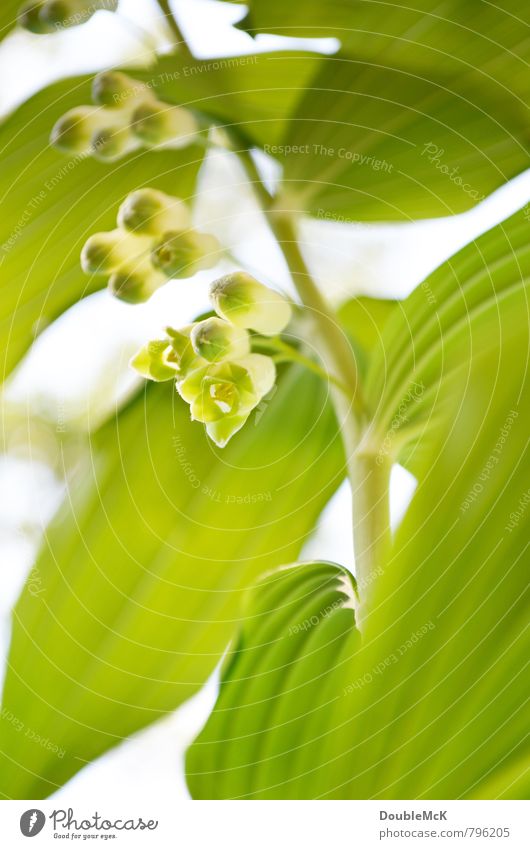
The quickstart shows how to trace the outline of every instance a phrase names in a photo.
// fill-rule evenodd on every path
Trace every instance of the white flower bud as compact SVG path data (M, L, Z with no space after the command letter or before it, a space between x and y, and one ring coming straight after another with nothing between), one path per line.
M112 231L97 233L91 236L84 245L81 255L81 264L85 273L105 274L119 269L123 264L131 262L149 249L151 242L149 238L128 233L119 228Z
M157 100L151 99L140 104L135 110L131 119L131 131L145 144L149 146L168 144L175 149L187 146L196 141L196 134L199 128L197 121L191 111L185 108L170 105Z
M210 294L213 305L218 314L238 327L252 329L262 334L271 336L281 332L290 321L292 312L290 304L282 295L258 282L250 275L244 272L235 272L219 279L213 283Z
M190 277L200 270L212 267L218 262L219 242L213 235L203 234L193 230L188 230L184 232L172 232L166 233L160 242L154 246L151 255L154 266L160 269L169 278L175 278Z
M108 282L108 288L115 297L128 303L135 304L147 301L156 290L166 282L164 276L153 268L148 259L140 258L134 263L128 263L123 265L112 274Z
M95 75L92 86L92 99L97 105L111 109L128 108L151 96L149 88L145 83L129 77L120 71L106 71Z
M130 193L120 207L117 220L119 226L133 232L160 236L169 231L181 231L189 228L191 219L189 209L182 200L155 189L145 188Z
M212 317L194 324L191 334L191 340L195 353L210 362L217 362L228 359L234 360L246 356L250 351L250 341L248 331L238 328L220 318Z
M56 29L48 23L41 17L41 13L44 6L44 0L37 2L34 0L30 0L20 8L18 15L18 22L21 27L35 34L48 34Z
M51 131L50 141L52 145L62 151L81 155L89 153L92 148L92 137L100 128L102 119L101 110L95 107L81 106L70 110L57 121Z
M132 136L128 127L118 127L109 126L98 129L93 135L91 141L91 151L96 158L105 161L112 161L120 158L135 149L139 147L138 141Z

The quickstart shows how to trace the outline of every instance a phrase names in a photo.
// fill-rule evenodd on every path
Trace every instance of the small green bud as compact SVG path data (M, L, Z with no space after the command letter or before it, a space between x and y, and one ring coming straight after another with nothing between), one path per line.
M84 23L87 18L83 13L83 10L78 8L79 4L65 0L44 0L40 14L41 20L48 26L50 32L65 27L73 25L69 20L80 18L79 23Z
M31 0L20 8L18 15L18 22L21 27L35 34L48 34L54 31L54 27L48 24L42 19L41 14L44 4L43 0L40 2L35 2L35 0Z
M131 134L128 127L104 127L96 131L93 135L91 141L91 147L93 155L98 159L105 161L112 161L121 157L138 147L138 143Z
M214 362L229 359L235 360L250 353L250 343L248 331L238 328L219 318L212 317L195 324L191 333L191 341L195 353L210 362Z
M171 232L165 233L163 238L153 249L151 254L153 265L161 270L169 278L191 277L200 270L214 266L218 261L219 242L213 235L203 234L193 230L188 230L184 232Z
M290 321L292 312L290 304L282 295L260 283L250 275L244 272L235 272L219 279L213 283L210 294L211 299L215 309L218 314L238 327L252 329L262 334L271 336L281 332Z
M142 82L131 78L119 71L106 71L95 75L92 86L92 99L97 105L113 109L130 106L149 95L149 88Z
M130 304L142 303L148 300L151 296L165 281L164 276L153 269L150 263L144 259L132 264L126 264L122 266L111 275L108 282L108 288L115 297Z
M131 130L144 144L151 146L168 143L173 147L184 147L193 143L198 129L198 123L190 110L167 104L153 99L147 100L136 108L131 118Z
M262 398L274 386L275 376L275 366L270 358L259 354L250 354L245 357L233 362L210 363L205 366L190 371L185 379L177 382L177 389L182 398L190 404L192 418L205 424L208 435L219 447L224 447L231 437L243 426L251 412L260 402Z
M131 262L136 257L147 251L150 245L150 239L128 233L118 228L112 231L97 233L91 236L84 245L81 254L81 265L86 274L104 274L118 270L123 264Z
M132 191L121 205L118 212L118 225L130 231L158 236L169 230L178 231L188 229L190 222L190 214L187 206L179 199L166 194L161 191L149 188Z
M84 24L94 15L96 11L103 9L110 11L116 11L118 5L117 0L45 0L41 14L41 18L51 27L55 30L63 28L67 28Z
M160 382L175 378L178 370L177 366L171 359L172 349L168 339L151 341L141 348L130 361L130 366L143 376L154 381Z
M52 145L62 151L69 153L75 153L80 155L90 153L92 146L92 136L98 131L102 118L100 110L95 107L81 106L70 110L57 121L51 131L50 141Z

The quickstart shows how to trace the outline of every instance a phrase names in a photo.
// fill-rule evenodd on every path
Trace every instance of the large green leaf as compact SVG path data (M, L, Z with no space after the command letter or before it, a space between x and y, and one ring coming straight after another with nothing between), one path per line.
M304 92L322 65L323 56L297 51L280 51L272 53L252 54L207 60L184 59L177 54L161 58L155 67L146 71L131 70L131 75L148 81L160 97L206 113L235 130L251 143L261 146L277 143L286 132L290 118Z
M321 511L343 476L343 453L324 385L316 377L293 368L280 381L279 389L270 401L262 403L245 427L222 453L206 439L201 425L189 421L189 411L169 384L153 385L92 437L90 460L73 478L62 508L46 534L46 541L14 612L13 633L0 727L0 792L6 797L35 798L49 794L91 759L183 702L205 682L228 642L238 620L238 593L266 568L293 560L310 534ZM39 744L36 734L50 743Z
M375 347L367 377L365 391L372 421L366 441L371 450L381 450L416 471L430 441L429 426L433 413L448 396L448 383L461 396L465 395L469 377L471 359L484 350L501 346L505 340L530 324L529 284L530 278L530 251L528 239L528 217L526 207L468 245L440 267L398 306ZM501 372L497 369L490 375L491 393L495 392ZM528 345L524 345L519 355L524 362L528 355ZM458 383L452 378L458 372Z
M0 127L0 200L2 211L0 226L0 345L1 357L0 380L6 376L30 345L36 334L71 305L106 282L104 278L87 278L80 269L79 256L83 243L93 231L113 229L118 205L130 191L145 185L152 185L185 198L191 197L204 150L197 145L179 151L143 152L111 164L61 154L49 145L50 130L58 117L75 105L90 102L90 80L85 77L62 81L47 88L22 105Z
M325 59L306 92L282 141L288 150L279 155L284 165L285 193L292 205L320 215L331 213L356 220L394 220L448 215L468 209L498 186L528 166L528 99L530 92L530 13L514 0L500 7L482 0L450 0L442 6L435 0L403 4L378 0L340 0L285 3L281 0L253 0L242 26L251 32L278 32L287 36L336 36L341 42L341 53Z
M435 74L418 74L360 59L340 56L325 59L294 114L284 141L284 192L291 205L321 217L340 216L339 220L403 220L448 215L464 211L530 165L527 126L530 111L515 94L491 86L476 73L450 78Z
M343 53L370 61L379 60L385 64L418 73L436 68L438 73L461 75L471 69L481 69L486 86L496 83L524 96L529 93L530 79L528 73L528 29L530 25L530 11L517 0L511 0L495 5L483 0L448 0L442 7L437 0L412 0L405 5L394 0L329 0L325 4L318 0L294 0L288 4L281 0L250 0L248 13L238 26L253 34L273 32L292 37L335 37L340 40Z
M528 640L528 451L529 381L525 363L517 359L518 344L525 341L517 337L503 354L514 367L505 367L492 407L487 376L500 352L475 364L465 405L456 410L450 439L442 428L428 478L422 480L379 579L361 647L350 608L353 590L337 567L311 564L275 573L252 593L243 610L243 625L224 666L220 695L215 710L187 757L188 782L195 798L525 798L530 789L530 752L526 732Z

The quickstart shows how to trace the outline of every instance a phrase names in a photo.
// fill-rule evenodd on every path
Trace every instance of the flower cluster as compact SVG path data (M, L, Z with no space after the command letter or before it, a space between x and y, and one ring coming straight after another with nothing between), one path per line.
M136 149L143 147L161 147L182 148L195 142L200 129L197 117L189 109L169 104L158 100L149 86L117 71L99 73L93 80L92 97L95 105L84 105L71 109L58 120L52 130L51 143L60 150L81 155L91 155L105 161L115 160Z
M18 22L25 29L36 34L49 34L64 28L68 28L82 24L89 20L98 10L116 11L118 4L118 0L30 0L20 8L18 15Z
M211 299L218 314L176 330L170 327L166 328L167 337L149 342L131 359L131 365L143 376L156 381L175 379L177 391L190 406L192 420L203 422L210 438L220 447L224 447L232 436L242 428L252 411L273 387L276 379L276 369L271 357L251 351L250 329L266 336L276 335L285 328L291 317L291 306L281 295L265 286L244 272L237 272L216 280L211 289Z
M212 267L218 261L220 245L215 237L192 229L189 209L183 201L155 189L145 188L131 193L119 208L116 229L92 235L84 245L81 255L81 266L86 273L109 275L109 289L117 297L130 303L138 303L147 300L154 291L170 279L191 276L200 270Z

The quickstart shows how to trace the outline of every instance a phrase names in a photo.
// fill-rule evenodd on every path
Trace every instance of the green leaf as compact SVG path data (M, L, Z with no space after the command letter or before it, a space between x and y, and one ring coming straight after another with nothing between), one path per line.
M265 568L293 560L310 534L322 509L343 478L343 452L324 384L295 367L284 373L273 399L263 402L227 448L221 452L207 439L200 424L190 422L188 410L168 383L154 384L91 437L91 455L70 484L63 506L46 534L46 540L14 612L13 635L0 724L0 793L13 798L38 798L50 794L90 760L174 708L197 691L214 668L238 623L238 596ZM49 742L38 745L35 734Z
M21 5L20 0L4 0L0 8L0 41L4 39L12 30L16 24L18 12Z
M336 567L311 565L274 573L264 585L256 587L242 612L243 623L223 671L221 690L214 712L188 754L187 767L190 790L195 798L320 798L369 799L525 798L530 788L525 706L527 697L525 672L530 646L528 635L527 571L530 492L527 475L528 454L529 378L516 355L525 336L521 333L502 353L515 367L505 369L493 403L482 376L500 360L500 351L479 359L471 375L466 403L454 411L450 436L446 425L438 431L437 448L428 478L421 482L378 580L361 647Z
M323 64L301 101L282 140L283 188L286 202L296 209L303 209L318 217L340 216L339 220L405 220L449 215L465 211L529 165L526 106L513 94L487 85L477 73L449 79L435 73L416 74L390 66L339 56L323 60Z
M373 354L365 385L365 395L373 419L365 442L371 451L382 451L417 473L429 454L431 419L435 410L450 397L449 384L458 397L464 397L469 379L470 362L484 350L500 348L505 340L528 326L528 288L530 277L530 260L528 215L526 207L469 244L435 271L402 302L386 326ZM491 394L496 392L499 376L496 369L489 377Z
M277 142L285 132L290 118L301 96L322 64L322 56L298 51L280 51L274 52L204 60L183 58L176 54L161 58L155 67L146 71L132 70L128 72L131 76L148 82L156 91L158 97L203 112L238 132L242 138L260 146Z
M382 333L391 316L399 309L400 302L396 300L375 298L364 296L358 296L342 304L337 313L340 323L348 332L361 373L365 374L368 368L373 351L380 342Z
M265 31L291 37L334 37L339 39L343 53L368 61L376 61L416 73L435 70L439 74L461 76L471 70L480 69L486 87L496 83L523 97L528 96L530 83L526 65L528 46L527 42L530 12L516 0L507 0L500 6L477 0L448 0L442 8L437 0L413 0L405 5L397 2L376 0L329 0L325 4L318 0L293 0L289 4L279 0L248 0L249 13L237 26L254 35Z
M238 25L252 33L273 32L292 37L337 37L341 43L340 54L325 59L308 87L281 142L285 147L278 157L284 165L284 193L293 206L321 216L331 213L356 220L396 220L440 216L462 212L528 166L528 116L530 43L529 39L530 13L514 0L500 6L478 0L450 0L441 7L437 0L407 3L354 0L309 1L251 0L248 16Z
M75 105L90 101L90 79L85 77L71 79L52 85L33 97L8 117L0 127L0 196L3 212L0 224L0 328L1 376L5 377L25 352L38 332L79 299L105 285L105 279L100 277L87 278L81 269L79 259L82 246L92 232L114 228L118 206L130 191L148 185L188 198L192 196L198 171L203 157L203 149L195 146L176 151L143 152L111 164L104 164L91 158L67 157L49 146L49 135L54 123L62 114Z

